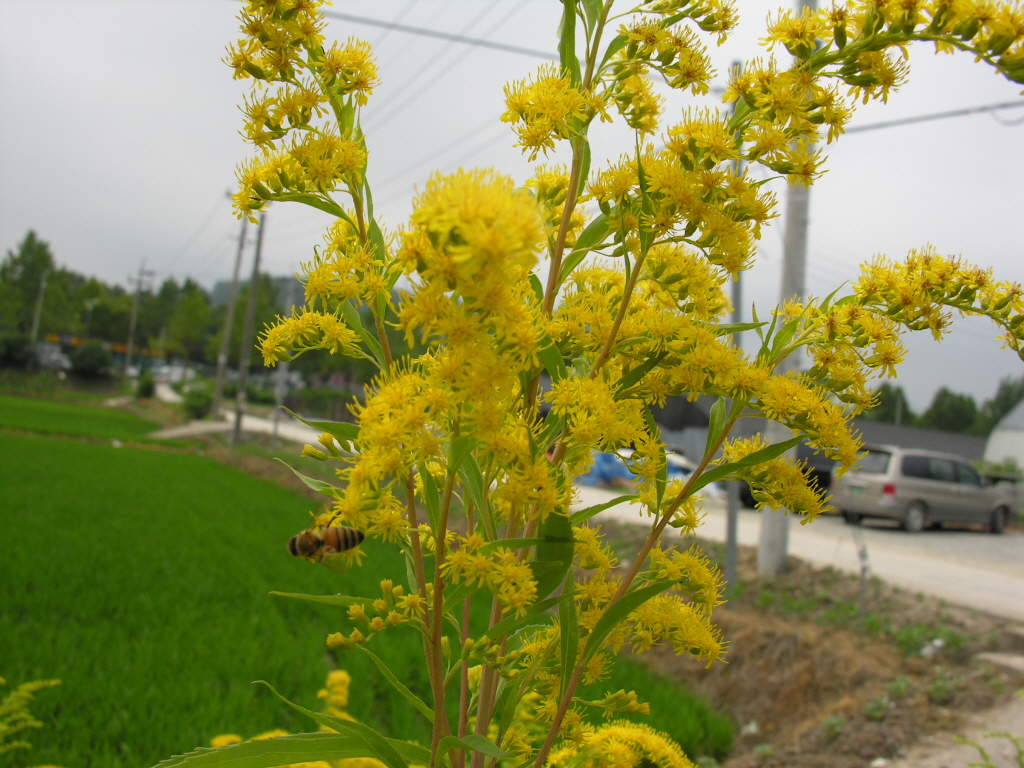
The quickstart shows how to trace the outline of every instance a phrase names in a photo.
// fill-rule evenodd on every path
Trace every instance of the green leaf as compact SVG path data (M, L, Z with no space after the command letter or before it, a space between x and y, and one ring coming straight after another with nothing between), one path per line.
M441 500L439 490L433 477L425 466L421 466L419 472L423 488L424 502L427 508L431 526L431 530L436 531L439 529L440 521L440 506Z
M539 527L538 532L541 540L537 547L537 561L554 561L571 560L574 553L574 542L571 522L566 514L555 512L550 512Z
M750 330L756 330L768 324L765 322L747 322L745 323L734 323L719 325L714 328L715 333L722 336L727 335L734 334Z
M369 350L374 359L383 371L386 367L386 363L382 347L379 341L364 328L357 309L351 301L341 302L340 308L345 321L359 336Z
M574 573L571 568L567 573L563 587L562 594L566 599L559 604L561 666L561 684L560 692L563 697L571 677L570 670L574 669L580 641L578 618L574 597L575 592Z
M463 487L469 494L471 499L474 503L484 525L484 531L487 538L493 540L496 536L496 530L484 488L484 478L476 459L471 453L459 469L459 475L463 481Z
M271 595L320 603L346 608L351 605L356 604L370 605L373 601L368 598L340 595L332 595L320 596L272 591Z
M567 595L547 599L533 604L526 611L523 616L519 617L514 614L503 619L490 628L484 636L492 640L496 640L505 635L513 632L531 621L540 614L559 604L561 600L568 599Z
M644 376L652 370L667 356L668 352L664 352L649 358L644 362L632 369L621 378L616 384L614 388L617 397L634 385L638 383Z
M553 384L562 380L567 374L567 370L561 353L556 345L549 335L544 331L541 340L541 346L538 352L538 356L551 378Z
M434 723L434 711L418 697L397 678L384 662L364 646L360 649L368 655L390 684L420 712L429 722Z
M603 5L602 0L583 0L583 5L588 31L592 33L594 28L599 20Z
M478 752L493 758L505 758L510 756L484 736L473 734L460 738L453 736L448 736L441 739L438 745L438 753L442 755L453 749L460 748Z
M362 740L345 734L333 733L305 733L267 739L255 740L218 748L200 748L188 753L163 760L154 768L177 768L181 766L191 768L275 768L279 766L318 761L328 761L375 756ZM423 750L427 753L422 760L406 755L407 760L419 762L425 765L429 763L429 751Z
M309 194L299 193L286 193L272 195L274 201L290 201L299 202L315 208L347 221L351 222L350 217L346 214L342 208L332 201Z
M369 228L368 232L370 243L375 247L377 259L382 262L386 262L387 258L387 253L385 241L381 230L375 219L370 217Z
M274 460L279 462L288 468L301 480L310 488L319 493L330 496L333 498L338 498L339 489L328 483L323 481L308 477L299 472L281 459L275 457Z
M725 397L720 397L711 408L705 455L711 452L712 448L717 442L726 423L726 412Z
M620 34L611 40L605 52L598 70L603 69L605 65L613 55L627 45L628 41L628 37Z
M452 439L449 454L448 472L457 473L465 460L470 456L472 451L476 446L478 441L466 435L461 435Z
M582 139L582 150L580 162L580 172L577 189L577 197L581 196L585 188L592 160L592 155L589 140L584 136Z
M282 406L282 409L294 418L312 428L322 432L326 432L342 442L348 443L357 439L360 432L360 426L352 423L308 420L294 413L286 407Z
M588 639L579 663L584 664L598 652L605 640L618 624L622 621L633 611L662 592L679 583L677 580L666 580L629 592L606 610L598 620Z
M635 498L635 494L628 494L619 496L606 502L592 506L576 512L571 515L570 520L572 524L577 525L595 516L606 509L629 500Z
M575 52L576 40L576 0L562 0L564 8L562 19L560 39L558 47L561 68L569 73L571 77L572 86L579 86L582 81L580 65Z
M530 284L539 303L543 304L544 296L544 287L540 280L539 276L531 272L529 276Z
M772 344L771 353L773 356L779 353L793 338L800 322L800 318L795 318L785 324L779 331L775 337Z
M607 216L602 213L589 223L580 235L575 244L571 253L563 259L560 269L559 282L564 282L578 265L590 252L594 248L602 242L608 231Z
M393 744L382 736L375 730L363 724L334 717L320 713L314 712L292 702L279 694L274 688L264 681L255 681L268 687L276 697L297 711L307 715L319 724L332 729L340 733L362 741L371 752L373 757L377 758L389 768L408 768L408 764Z
M725 478L738 470L772 460L799 444L804 439L802 436L774 444L751 454L739 461L723 465L704 472L696 479L690 488L688 495L691 495L712 482Z

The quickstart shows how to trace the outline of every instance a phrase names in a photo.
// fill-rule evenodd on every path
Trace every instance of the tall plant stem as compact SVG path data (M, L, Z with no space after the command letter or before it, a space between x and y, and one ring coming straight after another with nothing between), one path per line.
M422 603L422 618L424 627L428 626L428 618L426 581L419 530L418 517L415 500L415 490L414 467L410 467L406 488L407 492L407 512L411 529L410 540L417 591ZM434 666L428 663L427 668L432 694L436 695L437 688L442 682L436 679ZM429 640L424 632L422 636L425 658L431 659L431 649Z
M698 479L719 449L743 410L738 408L735 413L729 420L714 443L706 452L699 465L691 475L684 487L665 511L663 515L636 556L629 570L605 609L605 613L626 594L653 546L658 541L671 518L688 496L693 483ZM563 696L547 736L534 763L534 768L541 768L553 745L563 720L571 704L584 672L582 657L577 663L572 677Z

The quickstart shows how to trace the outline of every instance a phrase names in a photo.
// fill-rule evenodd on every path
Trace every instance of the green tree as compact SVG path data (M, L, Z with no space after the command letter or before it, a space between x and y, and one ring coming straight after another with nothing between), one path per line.
M273 279L269 274L260 274L257 291L254 332L254 346L257 341L257 335L267 325L273 323L281 311L278 302L278 291ZM229 365L238 366L239 352L245 315L248 303L249 283L247 282L240 288L233 317L229 330L231 334L229 346ZM216 333L208 338L206 345L206 358L214 361L218 353L221 337L225 331L224 322L225 307L220 306L213 309L213 316L220 325ZM251 364L262 368L262 363L256 359L255 346L250 351Z
M199 285L188 279L182 289L173 313L167 323L168 348L172 345L183 354L186 368L192 359L202 359L207 338L210 333L211 315L211 307L208 297Z
M54 270L54 260L48 243L38 239L34 231L30 230L18 246L16 251L9 250L0 266L0 326L28 332L31 327L34 307L37 300L42 279Z
M878 400L878 405L864 414L863 418L878 422L898 424L912 424L916 418L911 410L902 387L885 382L875 391L875 395Z
M1001 419L1007 415L1014 407L1024 399L1024 376L1017 378L1007 377L1001 380L993 398L984 402L979 410L977 418L977 426L979 433L987 435L992 431Z
M920 419L921 426L934 429L952 432L969 432L974 425L977 415L977 406L972 396L951 391L945 387L941 387L936 393L931 404Z

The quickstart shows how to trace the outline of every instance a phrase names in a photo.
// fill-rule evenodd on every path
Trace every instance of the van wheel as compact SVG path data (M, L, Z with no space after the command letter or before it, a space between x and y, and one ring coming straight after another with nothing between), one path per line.
M852 525L859 525L862 520L862 515L858 513L845 510L842 513L844 519L847 524Z
M927 523L927 510L925 506L922 502L914 502L906 510L903 517L903 527L905 531L917 533L923 530Z
M1007 509L1000 507L992 512L989 523L989 531L994 534L1000 534L1004 532L1007 519Z

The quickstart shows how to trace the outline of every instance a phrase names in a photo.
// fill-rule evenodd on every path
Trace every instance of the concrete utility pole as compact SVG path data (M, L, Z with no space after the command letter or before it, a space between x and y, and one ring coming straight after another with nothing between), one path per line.
M257 236L255 255L252 274L251 278L239 358L239 374L237 382L235 417L234 428L232 434L232 444L236 444L240 441L243 411L246 400L246 393L252 350L256 303L258 288L260 264L266 214L261 214Z
M281 411L287 387L287 377L289 365L287 361L280 361L278 365L275 393L275 407L273 423L273 430L270 449L276 451ZM294 276L288 285L285 304L290 318L293 314L293 305L296 282Z
M38 339L38 335L41 319L41 315L48 278L50 270L46 268L41 275L39 290L33 314L33 318L30 333L31 347L35 347Z
M790 299L804 299L805 287L809 199L809 188L799 184L790 184L787 191L782 279L779 305ZM773 510L762 509L758 551L758 575L762 577L776 576L783 572L788 551L789 518L785 509ZM791 438L791 434L788 428L778 422L770 421L764 437L772 444ZM781 362L775 371L779 374L800 369L800 354L795 352ZM816 10L816 0L798 0L797 11Z
M134 342L141 292L145 278L154 275L154 272L145 270L145 259L143 259L140 264L138 275L135 279L135 290L130 317L129 333L127 341L127 345L125 367L124 369L126 376L130 367L134 348Z
M217 358L217 365L212 413L214 419L220 419L224 381L228 359L229 346L233 328L233 324L240 274L240 270L244 249L248 220L248 216L243 216L232 280L230 287L227 301L225 325Z

